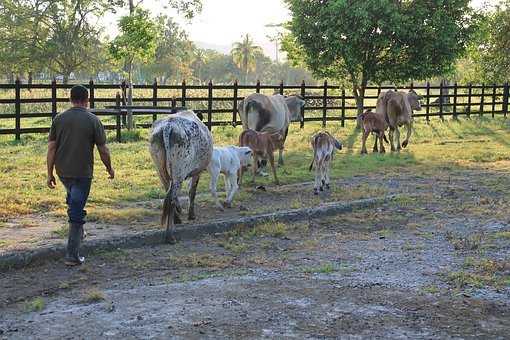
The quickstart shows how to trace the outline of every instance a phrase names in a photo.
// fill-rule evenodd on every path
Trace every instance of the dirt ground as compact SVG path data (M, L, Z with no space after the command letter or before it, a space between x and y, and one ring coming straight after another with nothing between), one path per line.
M236 208L239 214L319 204L321 200L345 200L394 193L400 193L398 200L373 209L288 224L270 223L247 229L241 226L235 231L176 244L87 254L87 263L79 268L67 269L61 261L45 263L0 274L0 339L49 338L314 338L507 338L510 331L510 182L508 162L484 167L449 168L407 172L403 170L396 175L355 177L338 183L334 192L318 199L301 193L310 188L304 184L279 188L276 197L267 204L267 193L255 193L247 210Z

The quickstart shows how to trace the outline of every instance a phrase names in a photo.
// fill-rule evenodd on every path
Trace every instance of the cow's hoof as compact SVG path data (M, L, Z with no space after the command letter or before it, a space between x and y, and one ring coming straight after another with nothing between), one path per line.
M402 144L402 148L406 148L408 145L408 141L404 141Z
M174 216L174 224L182 224L182 220L176 213Z
M232 208L232 206L231 202L229 202L225 201L224 203L223 201L223 207L226 208L230 208L228 209Z
M367 154L368 153L367 150L362 150L361 152L362 156L363 154Z
M166 233L165 238L165 242L168 244L176 244L177 242L177 240L174 234L172 233Z
M197 220L196 219L196 217L194 213L193 214L189 214L188 216L188 220L191 221Z
M380 152L381 154L385 154L386 152L383 148Z
M218 210L222 212L226 210L225 209L224 205L217 205Z

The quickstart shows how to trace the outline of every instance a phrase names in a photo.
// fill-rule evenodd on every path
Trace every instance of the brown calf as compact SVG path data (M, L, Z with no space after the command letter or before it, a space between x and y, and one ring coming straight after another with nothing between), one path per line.
M254 161L252 166L253 172L253 181L255 184L255 178L257 169L258 159L268 159L270 163L273 172L275 185L279 185L279 181L277 177L274 161L274 152L283 146L284 139L282 135L278 133L274 134L259 132L249 129L247 129L241 133L239 140L240 147L246 146L252 149ZM241 169L239 180L239 184L242 184L243 169Z
M369 109L359 116L359 117L363 131L362 142L362 148L361 153L366 155L367 151L366 146L366 141L370 133L375 133L376 139L373 150L375 152L385 153L385 147L384 149L383 139L387 144L388 142L385 135L385 131L388 127L387 123L384 116L373 112ZM380 150L378 150L377 143L379 139L380 145Z
M323 192L324 188L329 189L330 185L330 175L331 163L335 150L335 149L342 150L342 143L327 132L320 132L312 137L311 143L314 153L314 158L309 168L310 172L314 166L315 168L315 177L314 194L318 196L319 190Z

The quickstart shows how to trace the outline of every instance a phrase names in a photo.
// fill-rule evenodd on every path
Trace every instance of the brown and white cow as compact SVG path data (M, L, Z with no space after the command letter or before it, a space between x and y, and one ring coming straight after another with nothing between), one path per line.
M413 90L408 91L410 92L396 91L392 91L382 92L379 96L377 101L376 110L377 114L384 117L390 129L389 136L391 148L392 151L399 151L408 145L412 129L412 118L413 110L421 111L420 99L423 98ZM404 124L407 129L407 135L401 147L400 142L400 136L399 127L403 126ZM395 148L395 141L397 146Z
M362 139L362 143L361 154L367 154L366 143L368 136L372 133L376 136L376 140L374 145L373 152L385 153L384 142L389 143L386 138L385 131L388 126L386 122L385 117L378 113L374 112L369 109L365 111L365 112L358 116L363 132ZM378 140L379 140L380 151L378 147Z
M277 176L274 159L274 152L282 146L284 140L283 136L278 133L267 133L259 132L249 129L242 132L239 138L239 145L242 147L249 147L253 152L253 162L252 166L253 172L253 181L255 184L255 180L259 158L268 159L270 163L273 172L275 185L280 185ZM241 167L239 179L240 185L242 184L243 170Z
M342 146L341 142L335 138L327 131L316 133L312 138L311 143L314 153L314 157L309 169L310 172L314 166L315 168L315 175L314 194L319 195L319 190L322 191L330 188L330 177L331 163L336 149L341 150Z
M270 96L255 93L248 96L239 103L239 113L243 126L243 130L251 129L260 132L264 132L272 134L280 134L283 138L283 142L280 143L278 164L283 166L283 151L289 128L290 122L302 120L301 109L305 106L305 102L300 96L284 96L279 94Z

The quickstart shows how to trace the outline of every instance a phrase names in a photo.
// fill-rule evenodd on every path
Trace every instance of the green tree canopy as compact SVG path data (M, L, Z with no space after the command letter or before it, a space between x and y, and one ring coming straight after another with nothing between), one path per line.
M483 82L490 83L495 82L504 82L510 80L510 0L504 0L491 10L488 10L483 17L471 43L468 47L468 52L466 56L457 63L457 77L462 81L478 83Z
M101 28L97 23L97 18L102 16L106 11L112 9L111 2L104 0L5 0L0 3L0 20L1 24L0 45L0 57L11 70L18 73L48 70L55 74L62 74L66 83L72 72L90 67L98 62L96 54Z
M472 11L469 6L469 0L430 0L426 1L416 0L286 0L293 18L288 25L291 35L285 38L283 46L288 53L290 59L306 64L317 76L338 79L347 78L352 85L357 100L358 110L362 110L365 89L370 81L378 83L385 81L402 82L412 79L423 79L447 73L451 71L456 60L464 51L472 31Z

